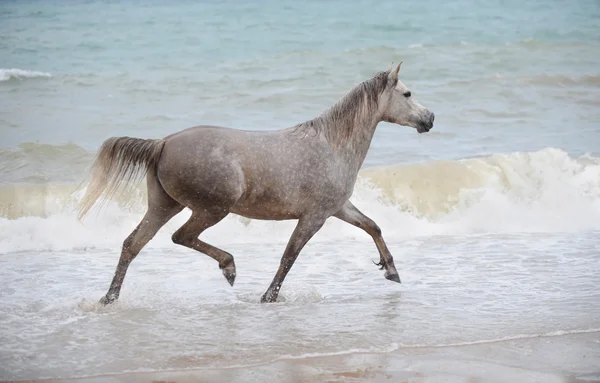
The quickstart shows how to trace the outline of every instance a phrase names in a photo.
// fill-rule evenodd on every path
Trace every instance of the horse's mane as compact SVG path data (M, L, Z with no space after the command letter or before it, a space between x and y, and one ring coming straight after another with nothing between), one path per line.
M324 133L327 139L335 148L345 144L352 137L355 128L364 118L372 115L374 111L378 109L379 97L386 87L389 73L388 71L383 71L378 73L373 77L357 85L339 101L319 116L311 120L299 124L294 127L293 131L306 135L311 133L316 134Z

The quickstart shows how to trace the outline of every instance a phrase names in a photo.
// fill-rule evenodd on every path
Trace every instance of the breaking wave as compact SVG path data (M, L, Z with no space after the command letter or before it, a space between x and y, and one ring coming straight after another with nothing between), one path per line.
M49 73L36 71L25 70L16 68L5 69L7 68L0 68L0 82L12 80L21 80L31 78L49 78L53 76Z
M600 158L591 156L571 157L563 150L549 148L534 152L520 152L451 161L436 161L362 169L352 199L353 203L381 226L387 239L424 235L502 232L562 232L600 229ZM74 207L85 191L77 189L77 183L51 184L4 183L0 186L0 252L40 249L50 250L118 247L138 222L144 212L146 204L145 185L140 183L132 195L118 197L101 210L93 209L82 224L75 219ZM293 229L295 222L256 221L232 215L208 231L205 234L226 242L286 242ZM360 230L332 218L314 239L318 240L360 236ZM190 216L187 209L167 224L149 246L170 246L170 234Z

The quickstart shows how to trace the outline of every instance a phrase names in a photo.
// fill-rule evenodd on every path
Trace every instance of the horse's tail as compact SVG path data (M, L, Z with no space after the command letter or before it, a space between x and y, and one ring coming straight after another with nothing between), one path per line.
M78 205L78 217L80 221L104 192L105 200L113 196L122 184L140 180L150 170L154 171L160 158L165 140L145 139L126 137L113 137L104 141L92 165L91 172L91 179L84 196Z

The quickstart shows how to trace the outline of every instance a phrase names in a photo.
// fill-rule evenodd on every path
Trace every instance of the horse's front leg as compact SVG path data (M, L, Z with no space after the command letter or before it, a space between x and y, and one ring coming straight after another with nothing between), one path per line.
M395 267L393 258L381 234L381 230L375 222L366 216L355 207L350 201L346 201L342 208L334 215L335 217L362 229L372 237L376 245L380 255L380 263L376 265L386 269L385 278L395 282L401 283L398 273Z
M316 218L303 217L299 221L288 243L284 253L281 259L279 268L272 282L267 290L263 295L261 299L262 303L276 301L282 284L285 278L302 249L306 244L323 225L326 219L322 217Z

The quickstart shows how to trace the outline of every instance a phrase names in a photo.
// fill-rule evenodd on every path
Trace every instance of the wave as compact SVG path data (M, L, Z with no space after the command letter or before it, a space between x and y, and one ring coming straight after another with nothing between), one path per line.
M546 218L552 221L570 219L577 220L581 223L589 213L595 213L587 223L596 228L594 220L600 217L600 158L589 156L573 158L560 149L548 148L537 152L520 152L452 161L432 161L419 164L392 166L365 170L360 174L380 190L383 197L404 211L416 217L438 222L455 219L459 216L472 215L474 220L484 226L489 225L496 218L508 219L511 214L515 224L527 222L528 217L536 217L535 223L540 223L539 218Z
M31 78L49 78L53 76L49 73L36 71L25 70L16 68L5 69L7 68L0 68L0 82L8 81L13 80L21 80Z
M451 161L434 161L365 169L361 171L351 201L382 227L388 240L410 236L481 233L528 232L564 232L600 229L600 158L591 156L571 157L560 149L548 148L534 152L518 152ZM74 208L85 190L77 189L78 183L51 184L17 183L0 183L0 253L36 249L54 250L59 249L116 248L137 224L146 209L145 183L141 182L130 195L121 195L108 202L102 210L95 207L83 223L77 222ZM269 233L269 241L286 242L294 226L294 222L257 221L231 215L209 231L218 238L241 243L264 241L265 233ZM329 220L315 240L329 240L333 238L352 238L357 235L356 229L336 220ZM185 222L190 213L187 209L167 224L164 237L153 242L153 246L171 246L170 234Z
M55 145L27 142L19 144L16 148L0 149L0 180L5 183L18 181L35 182L46 182L50 179L73 180L79 179L82 175L84 170L90 163L94 154L75 144Z

